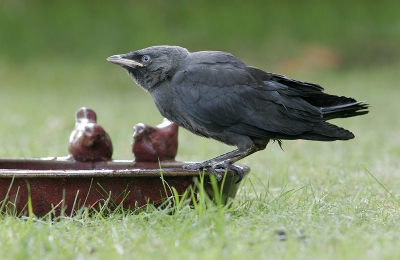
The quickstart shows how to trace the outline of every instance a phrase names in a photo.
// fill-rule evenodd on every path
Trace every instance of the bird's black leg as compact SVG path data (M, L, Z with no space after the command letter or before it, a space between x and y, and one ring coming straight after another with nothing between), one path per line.
M246 157L258 151L265 149L267 143L259 145L254 144L253 146L243 151L237 149L233 151L224 154L208 160L198 163L189 164L184 166L184 169L190 170L194 170L207 169L216 176L217 180L219 180L222 178L222 174L227 172L229 170L233 171L239 177L236 183L241 181L244 173L241 167L232 165L237 161Z
M264 149L266 145L264 147L254 146L248 149L243 152L232 158L227 159L212 166L212 169L223 169L226 171L230 170L234 172L237 176L238 174L238 180L234 183L238 183L242 180L244 173L244 172L241 167L234 165L234 163L256 152Z
M213 158L202 162L185 165L184 168L190 170L196 170L209 167L213 165L221 162L226 160L238 157L241 153L238 149L232 151Z

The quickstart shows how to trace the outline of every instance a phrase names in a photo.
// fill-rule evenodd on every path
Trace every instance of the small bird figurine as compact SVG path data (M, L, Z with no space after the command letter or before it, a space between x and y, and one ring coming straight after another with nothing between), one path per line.
M162 123L154 127L141 123L134 126L134 134L133 136L134 140L132 146L132 151L135 157L135 162L155 162L169 160L174 160L177 153L178 141L178 125L169 121L166 118Z
M77 111L75 116L76 122L75 127L70 136L69 143L69 152L76 161L86 162L107 161L111 160L113 149L112 143L110 138L106 131L101 126L96 123L97 119L96 114L93 110L83 107Z

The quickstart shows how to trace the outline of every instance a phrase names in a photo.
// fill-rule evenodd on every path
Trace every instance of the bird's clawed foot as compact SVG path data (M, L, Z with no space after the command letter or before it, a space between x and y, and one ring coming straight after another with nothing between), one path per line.
M225 161L223 162L212 165L209 169L209 171L215 175L218 181L219 181L222 179L223 175L229 171L233 172L237 177L238 175L238 179L235 183L235 184L240 182L243 179L244 173L243 169L240 167L232 164L228 162Z
M238 183L243 179L244 173L243 169L240 167L232 164L226 161L225 161L218 163L214 164L204 163L206 162L200 163L196 163L190 164L183 166L184 169L189 170L201 170L203 169L210 172L215 175L217 181L221 181L223 177L223 175L229 171L231 171L236 175L238 176L238 180L234 183Z

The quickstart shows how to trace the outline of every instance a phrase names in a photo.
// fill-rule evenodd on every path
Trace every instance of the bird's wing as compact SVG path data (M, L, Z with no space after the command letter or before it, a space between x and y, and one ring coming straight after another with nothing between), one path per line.
M285 84L293 83L289 79L279 75L271 74L249 67L239 61L233 61L228 59L215 61L211 59L204 62L198 60L187 64L177 72L171 82L174 90L180 98L183 108L197 124L211 131L219 132L228 131L256 137L272 137L277 134L290 135L298 135L304 132L311 131L314 123L320 122L322 117L320 110L312 106L301 98L307 92L300 89L293 90ZM318 85L309 84L302 88L311 91L323 91ZM280 76L282 83L272 78Z

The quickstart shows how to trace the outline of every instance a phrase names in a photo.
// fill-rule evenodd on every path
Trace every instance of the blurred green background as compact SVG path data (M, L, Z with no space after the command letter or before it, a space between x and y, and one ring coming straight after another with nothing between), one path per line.
M0 58L9 62L21 64L34 60L44 60L50 62L55 59L65 59L98 63L103 62L105 56L118 52L125 52L153 45L167 44L184 46L193 51L206 49L223 50L234 53L244 59L263 64L276 65L285 60L306 55L324 56L313 59L331 59L324 62L340 66L370 66L386 64L397 61L400 57L400 4L396 1L235 1L45 1L3 0L1 4L0 27L1 36L0 49Z
M396 110L398 102L391 93L396 93L399 85L400 43L400 3L395 1L167 1L53 1L1 0L0 5L0 95L1 121L0 135L5 141L0 147L0 156L39 156L62 155L66 152L67 138L74 125L73 114L81 106L89 106L98 113L99 122L109 131L115 145L115 158L129 158L132 126L140 121L155 125L162 120L149 95L136 86L121 69L105 60L110 55L128 52L150 46L163 44L184 46L191 51L206 50L223 50L231 53L253 66L303 80L320 83L329 92L368 100L373 106L371 114L364 118L340 121L340 126L351 127L359 137L358 127L364 131L369 131L366 123L399 125L397 118L380 117L380 109ZM195 159L208 158L210 154L193 153L189 148L182 153L193 155L182 159ZM194 136L181 131L181 145ZM364 137L377 134L371 130L370 135L363 133ZM203 146L211 145L210 141Z

